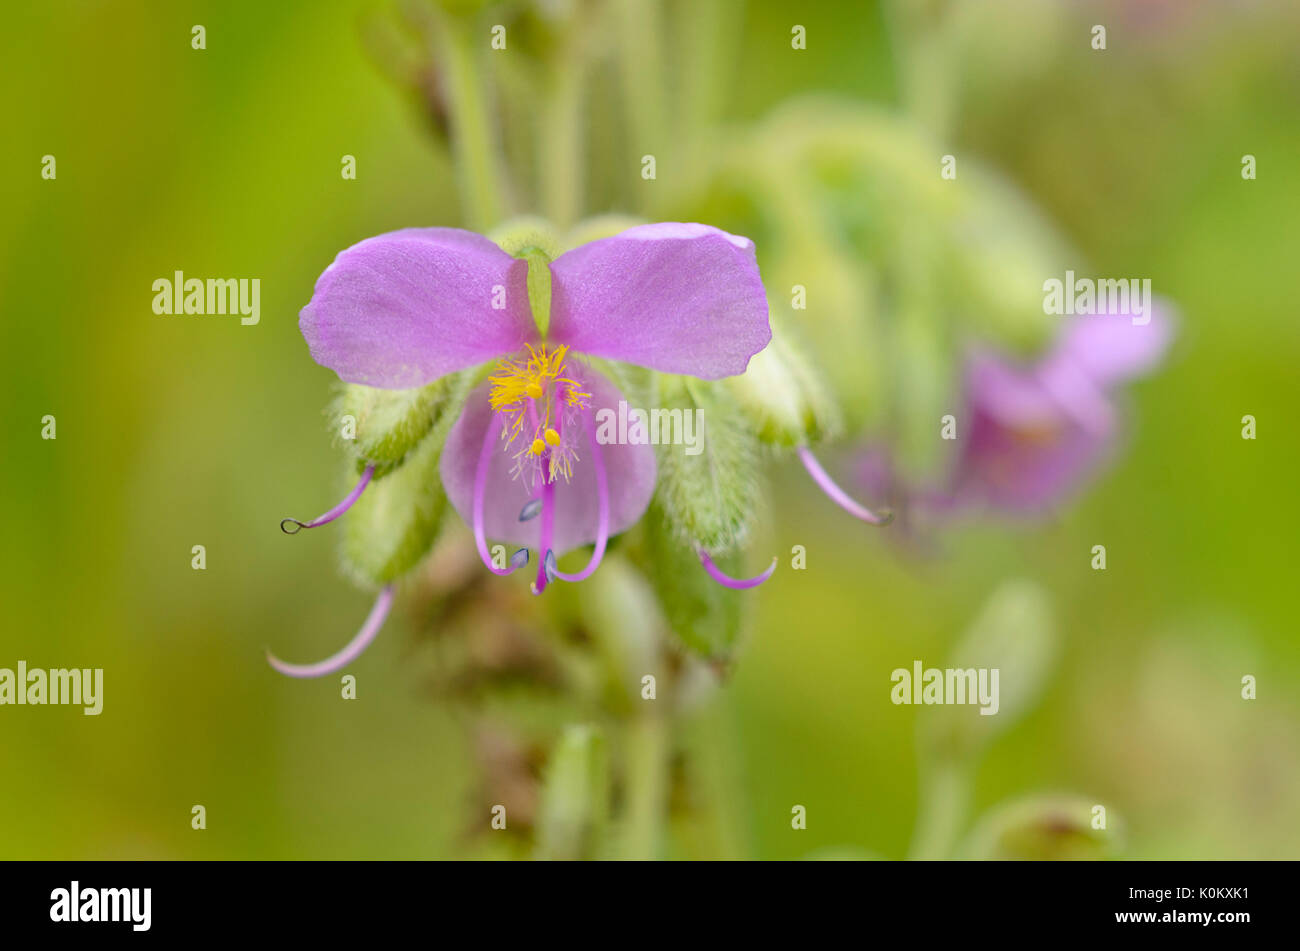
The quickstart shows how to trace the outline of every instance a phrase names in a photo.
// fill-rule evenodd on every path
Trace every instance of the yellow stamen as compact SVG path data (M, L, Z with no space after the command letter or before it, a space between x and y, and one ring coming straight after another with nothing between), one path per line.
M582 388L576 379L566 374L567 345L550 348L547 344L529 345L524 356L502 360L489 378L489 403L494 412L502 415L506 445L516 447L516 472L522 471L521 462L546 455L550 459L545 478L553 481L557 474L567 478L571 475L572 450L566 450L559 429L561 421L590 404L593 395Z

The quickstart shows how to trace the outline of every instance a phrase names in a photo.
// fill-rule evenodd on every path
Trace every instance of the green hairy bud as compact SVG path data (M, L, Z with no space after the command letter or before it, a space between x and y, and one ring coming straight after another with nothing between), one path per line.
M457 390L457 381L450 375L423 387L405 390L387 390L356 384L347 384L336 404L335 415L344 428L343 444L356 460L355 468L359 472L374 463L376 480L398 467L431 430L439 416L447 410L449 401Z
M643 561L670 630L686 648L707 658L723 661L728 660L741 634L743 599L735 592L716 583L703 571L693 550L685 550L670 526L668 516L658 502L653 502L642 521ZM720 569L739 574L738 555L717 559Z
M726 381L741 409L750 421L759 440L764 443L788 448L817 442L837 436L842 425L839 412L826 388L804 356L792 344L787 334L778 332L779 324L773 320L773 341L752 358L745 373Z
M432 546L441 526L447 503L439 472L442 450L472 381L471 376L460 374L449 378L448 391L435 409L435 418L425 435L388 477L371 485L350 511L344 525L342 556L345 568L359 582L370 585L386 584L404 575L419 562Z
M692 549L703 548L712 555L726 552L741 543L753 522L761 499L757 482L758 443L734 397L724 385L676 376L656 375L658 395L652 404L672 412L680 409L684 419L690 413L702 434L693 454L686 450L693 447L663 444L656 446L658 466L656 496L679 543Z

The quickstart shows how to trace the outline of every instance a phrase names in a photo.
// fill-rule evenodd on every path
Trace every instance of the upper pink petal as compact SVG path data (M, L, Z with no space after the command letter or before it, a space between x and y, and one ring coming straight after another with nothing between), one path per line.
M311 302L301 311L299 325L314 360L336 371L343 381L393 389L421 386L443 375L516 350L535 335L526 289L527 262L508 255L487 238L464 230L445 228L410 228L371 237L341 252L317 280Z
M1168 303L1154 299L1149 313L1136 324L1131 313L1123 312L1073 317L1062 330L1059 342L1049 362L1070 362L1102 388L1109 388L1130 378L1144 374L1154 368L1165 355L1174 334L1174 319L1170 316Z
M766 297L751 240L702 224L660 223L640 226L568 251L552 262L550 337L583 353L648 367L659 371L715 379L744 372L750 358L765 347L771 338Z

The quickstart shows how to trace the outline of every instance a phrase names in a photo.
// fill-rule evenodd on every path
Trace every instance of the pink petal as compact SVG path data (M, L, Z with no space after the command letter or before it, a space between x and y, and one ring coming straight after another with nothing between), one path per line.
M1061 411L1059 406L1043 386L1037 375L1038 368L1033 365L1013 362L992 351L981 349L973 352L967 360L966 373L967 400L970 404L1002 424L1017 426L1033 426L1049 423L1059 418Z
M1147 323L1136 324L1128 313L1074 317L1062 330L1058 344L1048 362L1067 361L1075 365L1101 387L1110 388L1130 378L1142 375L1155 367L1164 356L1173 337L1173 319L1169 316L1167 305L1158 300L1153 302Z
M453 506L467 524L472 524L474 483L478 461L489 424L493 427L493 439L501 427L488 403L488 386L485 382L470 395L465 408L448 437L440 465L444 487ZM538 549L541 517L519 522L519 515L525 504L540 494L540 482L530 490L523 481L512 478L513 454L503 443L492 454L488 472L484 515L485 533L490 540ZM658 471L652 446L605 444L600 446L606 467L609 497L609 535L618 534L633 525L643 514L652 496ZM574 548L594 542L598 536L599 502L594 465L588 457L585 424L576 444L580 449L571 480L554 483L555 518L552 547L557 557ZM622 396L616 387L597 372L585 367L578 371L585 389L592 394L592 417L596 418L603 407L616 411Z
M1018 432L977 410L972 418L950 489L953 499L969 503L984 503L1005 511L1027 514L1040 513L1057 505L1076 490L1113 450L1115 431L1092 432L1064 417L1053 430L1037 434Z
M315 360L349 382L394 389L422 386L441 376L517 349L536 335L526 291L527 262L509 256L488 239L468 231L445 228L411 229L377 235L342 251L318 279L311 301L301 312L299 326Z
M771 338L765 292L757 266L753 242L702 224L660 223L631 228L615 236L591 242L563 254L553 262L550 337L583 353L711 380L744 372L751 357L765 347Z

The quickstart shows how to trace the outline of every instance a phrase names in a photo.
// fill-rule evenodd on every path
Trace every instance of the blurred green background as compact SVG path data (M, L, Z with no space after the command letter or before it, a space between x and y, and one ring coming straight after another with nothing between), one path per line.
M385 2L247 3L56 2L6 7L0 49L5 74L0 296L5 364L2 665L105 667L104 714L89 718L73 707L0 707L0 858L413 858L487 855L466 831L483 825L488 807L460 715L426 687L421 668L437 662L402 600L376 644L354 665L359 699L340 701L337 681L288 682L265 665L265 646L292 660L322 657L352 635L370 600L341 579L328 530L289 541L275 527L284 514L311 515L336 501L339 465L322 417L334 375L311 361L296 324L316 277L342 247L394 227L462 223L453 168L420 103L384 75L373 37L403 15ZM1045 525L971 524L944 535L941 557L917 559L832 508L792 462L779 465L755 559L805 544L809 571L781 571L755 595L754 623L729 683L685 729L712 739L722 805L701 824L677 827L666 854L793 858L826 851L904 857L918 812L917 728L925 709L890 704L888 672L918 659L937 667L1002 580L1028 577L1049 592L1061 647L1039 702L990 745L974 774L972 819L1011 797L1071 792L1122 817L1125 858L1300 858L1300 656L1294 595L1297 364L1300 336L1292 303L1300 200L1300 9L1293 4L997 2L963 5L950 150L992 164L1023 189L1103 274L1144 275L1180 309L1180 337L1165 369L1132 389L1129 443L1113 468ZM820 91L892 107L901 96L888 14L870 3L844 2L791 13L778 4L722 5L720 113L735 122L758 119L789 96ZM262 322L154 316L151 283L180 269L192 276L260 277ZM620 117L593 81L588 211L637 211L613 204L619 152L606 138ZM1088 49L1090 24L1108 24L1108 50ZM807 25L808 50L791 54L791 23ZM1092 545L1108 546L1108 571L1089 570ZM1239 698L1242 675L1258 677L1258 700ZM1241 180L1242 154L1258 157L1258 180ZM808 829L791 830L791 805L807 806ZM1259 439L1240 439L1242 415L1258 419ZM40 179L42 155L57 156L57 180ZM207 50L190 49L194 23L207 26ZM357 180L340 178L342 155L357 156ZM192 805L207 807L207 830L190 829ZM57 441L39 438L44 415L57 416ZM190 569L195 544L207 546L207 570Z

